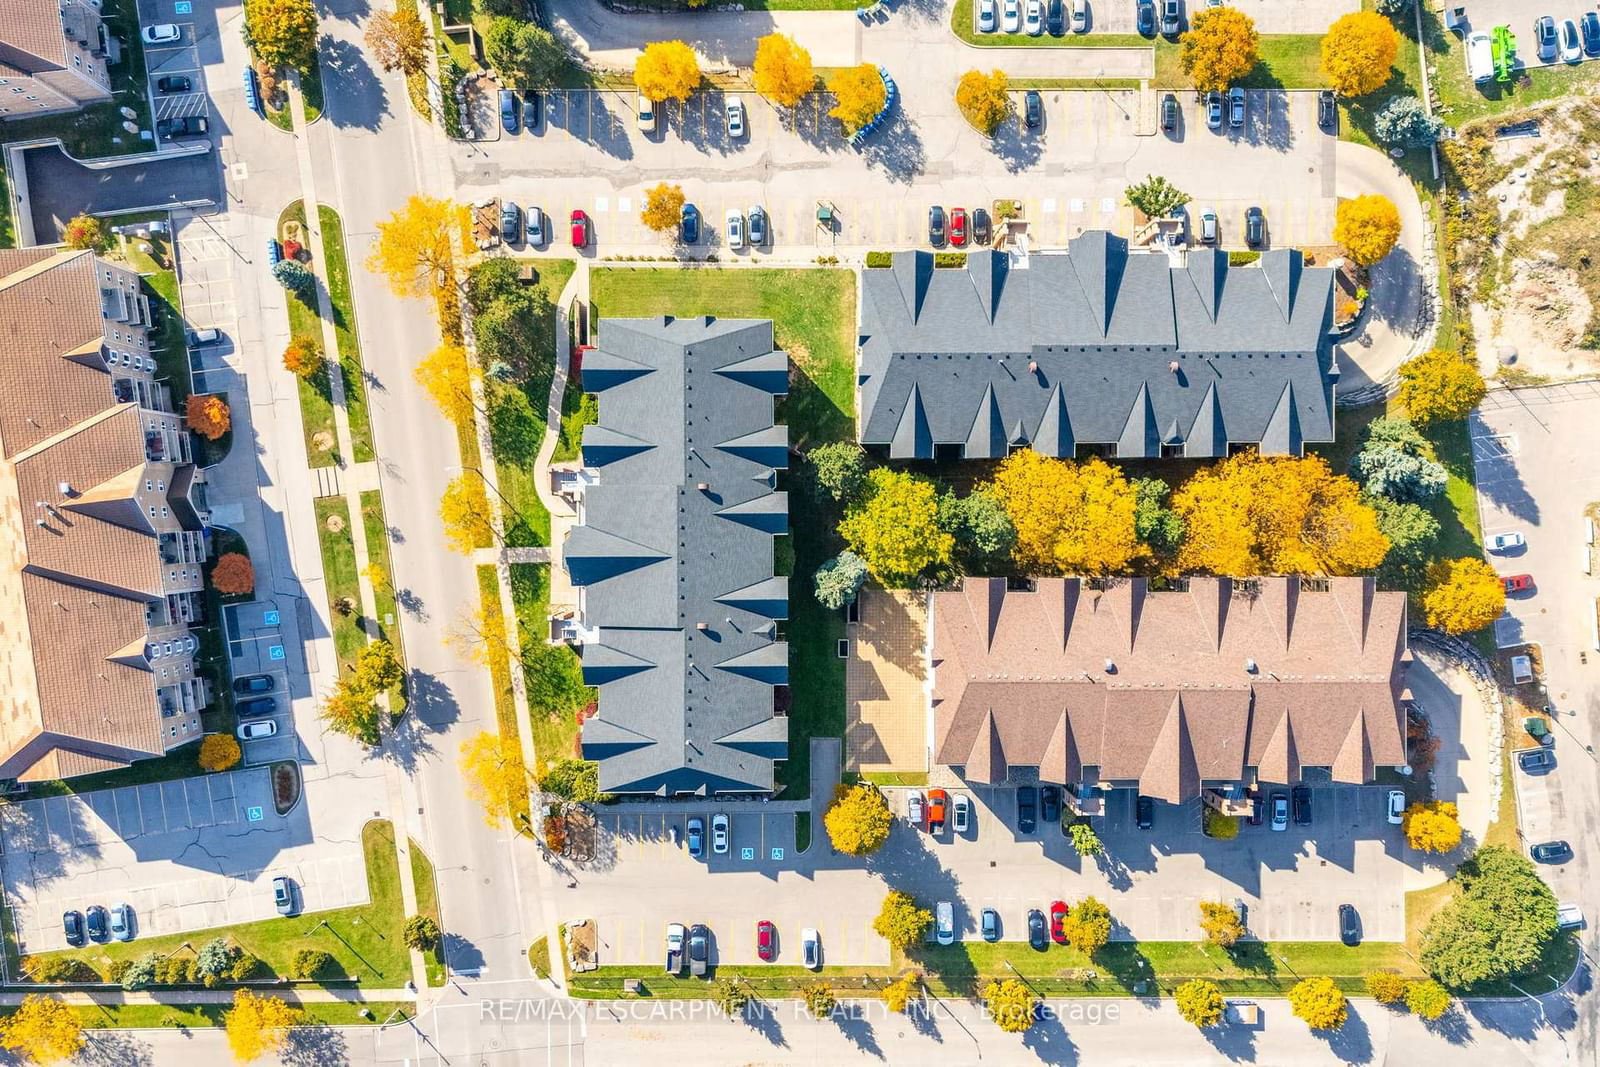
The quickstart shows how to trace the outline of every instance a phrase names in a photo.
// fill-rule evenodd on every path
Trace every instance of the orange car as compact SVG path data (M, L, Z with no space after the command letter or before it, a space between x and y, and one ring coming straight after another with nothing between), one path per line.
M936 834L941 832L945 824L948 801L948 795L945 790L936 788L929 791L927 798L927 828L929 833Z

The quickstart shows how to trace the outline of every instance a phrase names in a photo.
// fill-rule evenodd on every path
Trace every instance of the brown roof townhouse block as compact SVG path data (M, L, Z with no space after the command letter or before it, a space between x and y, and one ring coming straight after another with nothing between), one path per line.
M111 99L110 69L114 59L122 59L122 48L108 34L97 3L87 0L59 0L55 3L19 0L4 5L4 17L0 21L0 118L29 116L67 110Z
M1150 591L1144 579L1038 579L1033 590L1008 590L1005 579L967 578L960 590L933 593L933 704L936 763L961 768L969 781L1004 782L1011 767L1036 768L1042 782L1137 785L1142 794L1177 803L1198 796L1203 785L1244 782L1295 783L1305 768L1326 768L1335 782L1370 782L1375 768L1406 763L1402 700L1408 662L1405 594L1376 591L1374 579L1271 577L1246 580L1194 576L1172 590Z
M156 374L149 304L134 273L84 252L53 249L0 250L0 779L43 780L120 767L197 739L208 691L194 669L195 638L188 624L200 617L205 547L203 475L193 466L188 434Z

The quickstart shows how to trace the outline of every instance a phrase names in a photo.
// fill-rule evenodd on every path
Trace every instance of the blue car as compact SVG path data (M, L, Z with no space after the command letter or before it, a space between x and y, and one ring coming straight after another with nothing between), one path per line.
M692 203L685 203L682 208L680 224L681 232L681 239L684 244L692 245L698 243L700 232L700 220L697 208Z
M695 815L688 820L687 829L687 842L689 854L697 859L703 855L704 847L704 819Z
M513 90L503 89L499 92L500 113L502 125L506 133L515 134L519 132L520 126L520 103L517 95Z

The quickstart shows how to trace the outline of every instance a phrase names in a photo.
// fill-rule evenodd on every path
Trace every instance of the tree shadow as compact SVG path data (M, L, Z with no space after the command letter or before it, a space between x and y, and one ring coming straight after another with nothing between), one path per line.
M1042 157L1045 144L1044 130L1029 131L1021 117L1014 115L1001 124L990 141L990 148L1004 164L1009 172L1014 174L1035 166Z
M1034 1023L1022 1036L1022 1043L1041 1063L1070 1066L1079 1063L1079 1050L1068 1033L1058 1012L1045 1005L1048 1010L1042 1011Z
M375 131L385 115L390 112L387 90L376 76L365 55L355 43L324 36L319 50L326 98L323 114L338 129L358 128Z
M862 1053L882 1060L886 1057L875 1036L873 1026L865 1011L859 1010L853 1004L839 1004L833 1014L833 1019L841 1034L854 1045Z
M132 1035L114 1030L91 1029L86 1034L88 1041L80 1053L72 1061L92 1067L147 1067L155 1063L152 1047ZM14 1062L7 1053L3 1062Z
M460 706L449 686L433 674L413 668L407 675L408 707L417 722L433 729L444 729L460 718Z
M858 151L869 167L880 170L889 180L907 184L923 173L926 165L926 150L915 123L897 106L898 115L886 117L884 128L869 137L861 146Z
M484 956L476 944L454 932L445 932L442 939L442 952L450 971L457 973L467 972L476 973L482 970L485 963Z
M324 1025L297 1027L290 1031L285 1045L279 1052L280 1061L287 1067L318 1067L322 1065L349 1062L347 1041L338 1029Z
M1357 1011L1350 1010L1344 1025L1333 1031L1312 1031L1324 1038L1330 1051L1344 1064L1363 1064L1373 1061L1374 1050L1370 1031L1365 1021Z

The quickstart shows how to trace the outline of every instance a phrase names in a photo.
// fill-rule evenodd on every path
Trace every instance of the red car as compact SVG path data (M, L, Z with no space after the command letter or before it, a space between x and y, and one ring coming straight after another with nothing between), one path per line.
M1504 589L1507 595L1534 590L1534 582L1531 575L1523 574L1522 575L1506 576L1502 578Z
M1059 944L1066 944L1067 942L1063 926L1068 910L1064 902L1057 900L1050 905L1050 928L1052 939Z
M580 209L575 209L571 214L571 241L574 249L581 249L587 246L589 239L589 221L585 213Z
M770 963L775 958L775 928L772 922L763 919L757 923L757 946L759 959Z
M952 245L956 247L964 247L967 242L967 213L965 209L960 207L952 209L950 221L950 240Z

